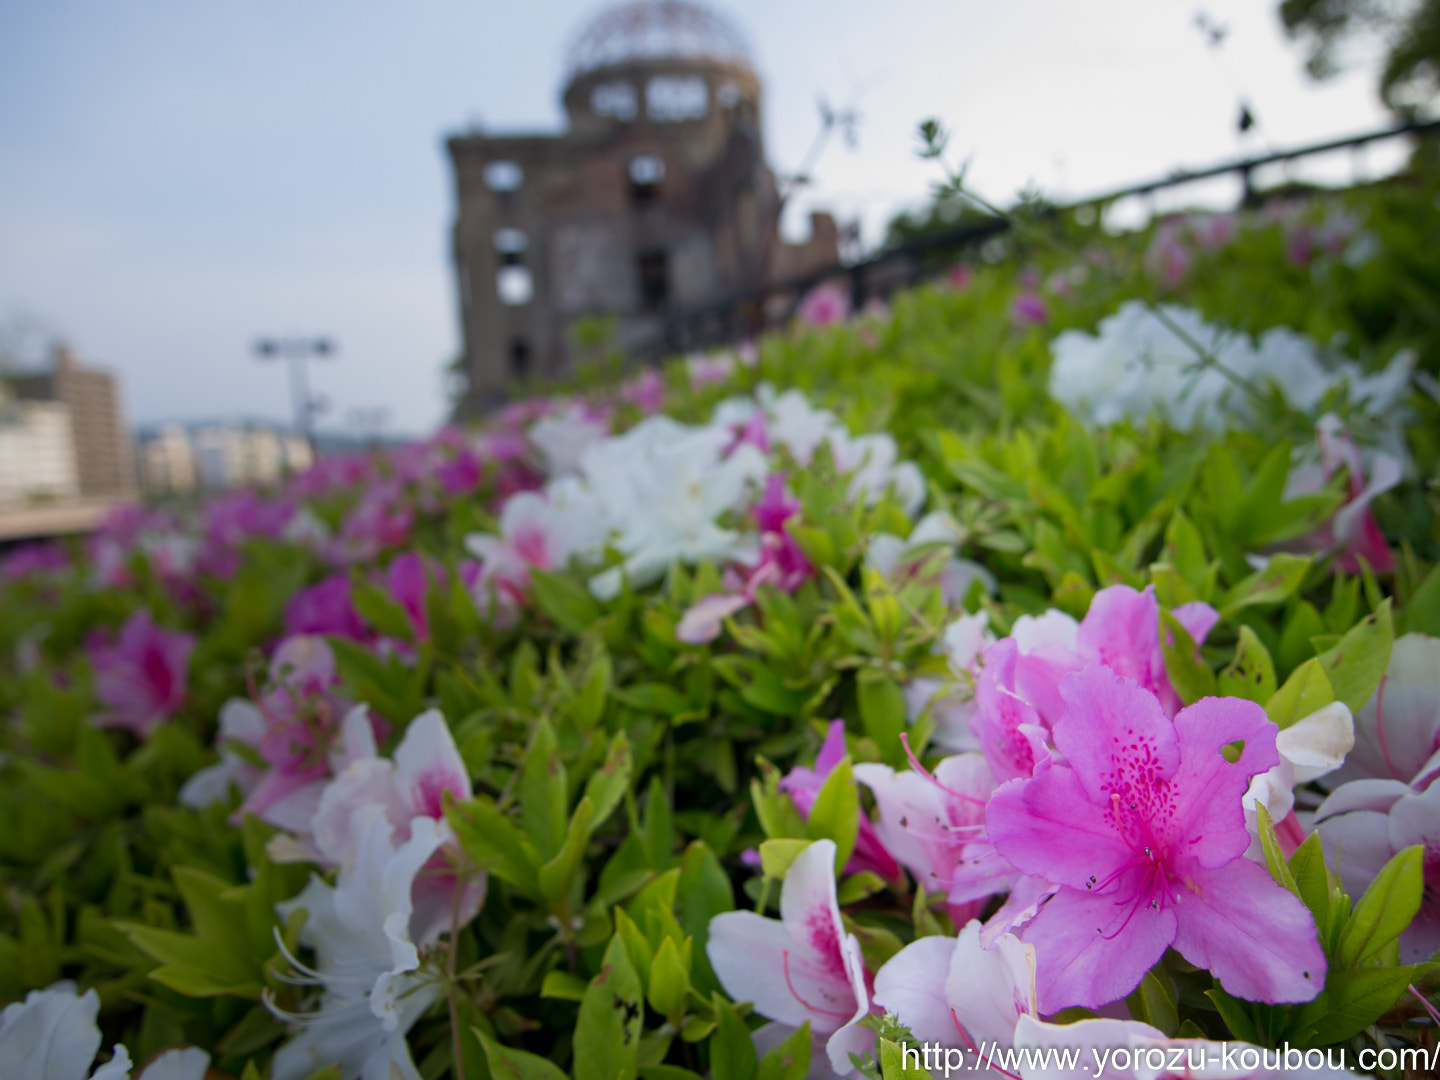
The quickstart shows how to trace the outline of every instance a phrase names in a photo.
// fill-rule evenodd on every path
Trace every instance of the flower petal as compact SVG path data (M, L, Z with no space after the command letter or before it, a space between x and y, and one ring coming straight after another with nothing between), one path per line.
M1312 1001L1325 984L1326 962L1311 913L1295 895L1275 882L1265 868L1243 858L1217 869L1193 868L1177 893L1175 910L1179 922L1174 946L1191 963L1210 970L1229 994L1248 1000L1270 1003Z

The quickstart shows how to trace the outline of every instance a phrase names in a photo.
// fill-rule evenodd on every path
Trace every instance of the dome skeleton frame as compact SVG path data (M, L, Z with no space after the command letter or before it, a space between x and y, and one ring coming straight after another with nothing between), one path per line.
M636 60L676 58L708 59L742 66L754 72L749 46L742 34L727 20L705 7L679 0L647 0L608 10L586 26L575 39L567 54L567 83L591 71Z

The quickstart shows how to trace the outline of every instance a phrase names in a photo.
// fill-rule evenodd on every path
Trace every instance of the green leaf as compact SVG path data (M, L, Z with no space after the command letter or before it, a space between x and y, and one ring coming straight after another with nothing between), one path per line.
M490 1037L478 1027L472 1027L472 1031L484 1049L492 1080L570 1080L557 1065L547 1059L528 1052L504 1046Z
M773 765L761 760L761 776L752 779L751 786L752 801L758 818L766 836L774 839L790 837L797 838L806 836L805 824L789 796L778 789L780 775Z
M594 818L591 829L598 828L611 814L621 801L629 788L633 770L633 761L627 737L623 731L617 733L611 741L606 759L591 775L586 785L585 794L594 803Z
M759 1063L758 1080L805 1080L809 1069L813 1045L810 1030L810 1023L807 1019L801 1026L782 1042L768 1051Z
M1332 969L1329 973L1324 991L1312 1001L1298 1007L1293 1014L1287 1040L1302 1047L1331 1045L1345 1041L1360 1033L1392 1008L1399 997L1416 977L1415 967L1371 967L1358 969Z
M1158 1029L1168 1036L1174 1037L1179 1025L1179 1017L1173 988L1167 975L1162 978L1157 972L1163 972L1163 968L1158 966L1146 973L1139 987L1128 996L1126 1000L1133 1018Z
M716 993L712 999L718 1027L710 1043L710 1056L713 1080L756 1080L758 1062L749 1030L732 1005Z
M669 717L685 712L689 709L689 701L682 693L662 683L643 683L613 690L611 695L622 703L640 711L650 712Z
M1183 510L1177 509L1173 514L1166 529L1164 540L1165 557L1182 579L1193 588L1198 588L1205 577L1208 568L1202 539L1198 531Z
M660 942L651 965L649 974L647 999L651 1006L658 1014L676 1022L682 1014L690 992L689 974L681 960L680 951L673 938L668 936Z
M1324 667L1336 700L1343 702L1356 714L1374 695L1387 668L1394 641L1394 630L1390 602L1387 598L1378 608L1348 631L1337 644L1320 655L1319 660Z
M1262 1039L1248 1011L1247 1003L1228 994L1217 984L1204 994L1213 1002L1230 1033L1236 1040L1257 1044L1261 1043Z
M1267 715L1282 730L1335 700L1329 680L1320 661L1314 657L1297 668L1286 682L1265 704Z
M405 608L389 596L387 592L375 585L357 570L351 576L351 595L356 612L375 629L384 635L406 641L414 641L414 630Z
M537 880L542 897L551 902L559 901L569 896L586 847L593 832L594 804L588 796L583 796L580 801L569 824L564 841L555 857L538 869Z
M1188 631L1170 612L1162 610L1160 614L1161 629L1160 642L1166 670L1171 682L1184 704L1188 705L1205 697L1215 696L1217 689L1215 677L1203 660L1197 657L1198 651Z
M552 858L564 842L569 816L567 812L568 800L567 774L558 754L558 745L551 725L543 717L537 724L521 772L517 788L523 823L533 845L543 860Z
M1357 903L1340 936L1338 958L1344 967L1356 967L1375 957L1408 927L1420 909L1424 888L1424 845L1416 845L1402 850L1389 860Z
M863 671L857 681L857 695L860 713L866 732L876 743L885 762L898 767L904 763L905 753L899 736L906 730L906 713L904 695L894 679L868 669Z
M1333 918L1332 895L1335 885L1325 863L1322 843L1318 832L1312 832L1289 859L1289 868L1297 894L1311 912L1315 920L1320 941L1324 944L1330 941Z
M446 817L464 850L479 866L538 900L540 894L537 874L540 858L533 845L494 804L483 796L447 805Z
M121 924L121 928L136 946L162 964L150 974L157 981L191 997L230 995L258 1000L262 989L261 959L252 952L248 933L245 891L207 873L190 867L177 867L172 871L177 888L185 901L194 934L134 924Z
M1242 625L1235 655L1230 665L1221 672L1218 678L1218 691L1221 696L1244 698L1264 705L1274 695L1277 686L1275 668L1269 652L1251 627Z
M540 997L579 1002L583 1000L588 985L582 978L557 970L552 970L546 974L541 986Z
M593 978L581 1003L574 1036L574 1080L633 1080L637 1074L637 1057L643 1022L643 1005L640 984L621 938L613 936L603 958L600 973Z
M837 849L835 872L839 874L849 860L857 839L860 810L858 790L854 781L850 759L847 754L834 768L817 795L806 823L806 833L811 840L828 839L835 841Z
M735 655L715 657L711 662L717 673L734 687L746 703L760 710L789 719L798 715L805 701L805 693L789 689L771 666L754 657Z
M778 880L783 880L795 858L814 841L806 839L793 839L783 838L763 841L759 848L764 876Z
M1408 599L1402 613L1402 621L1405 633L1422 633L1432 636L1440 636L1440 563L1429 571L1421 584Z
M583 585L566 576L531 567L530 571L531 595L537 606L563 628L577 635L585 633L603 614L602 608Z
M898 1043L886 1038L879 1038L877 1042L877 1056L881 1071L882 1080L931 1080L931 1074L923 1066L923 1058L916 1047L909 1048L910 1064L906 1063L906 1051Z
M1229 620L1239 611L1250 606L1267 606L1281 604L1299 588L1309 570L1312 560L1307 556L1297 556L1282 552L1272 556L1264 569L1253 573L1224 594L1219 605L1221 616Z
M1256 811L1258 829L1268 869L1276 882L1298 896L1299 890L1279 843L1269 812L1264 804L1257 802Z

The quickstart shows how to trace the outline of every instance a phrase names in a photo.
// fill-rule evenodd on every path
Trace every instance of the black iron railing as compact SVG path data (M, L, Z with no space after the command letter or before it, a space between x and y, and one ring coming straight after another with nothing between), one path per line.
M758 325L767 327L789 322L801 297L821 282L848 280L852 309L858 310L866 301L917 283L927 274L921 257L942 252L961 252L1009 230L1009 221L995 217L909 240L851 264L838 264L769 285L760 296L753 292L735 294L714 303L666 315L663 337L641 353L644 359L656 360L668 355L736 343L750 337ZM1252 182L1255 171L1265 166L1409 135L1422 136L1440 133L1440 121L1417 122L1197 169L1178 169L1164 177L1047 208L1050 213L1070 212L1085 207L1100 207L1119 200L1228 175L1240 177L1246 203L1257 196Z

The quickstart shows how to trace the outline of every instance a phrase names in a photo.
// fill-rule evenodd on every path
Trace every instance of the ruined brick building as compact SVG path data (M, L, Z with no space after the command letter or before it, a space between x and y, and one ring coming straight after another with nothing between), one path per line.
M783 244L776 233L779 203L775 178L766 164L761 133L762 88L740 34L712 11L676 0L652 0L611 9L583 30L571 50L562 94L569 128L559 135L458 135L446 140L456 179L458 211L453 240L464 340L463 370L468 386L458 411L473 414L497 404L517 379L564 374L570 367L572 326L586 316L615 316L618 346L631 352L662 347L667 317L755 292L764 259L769 261L768 279L781 281L837 262L837 226L829 214L812 214L812 238L804 245Z

